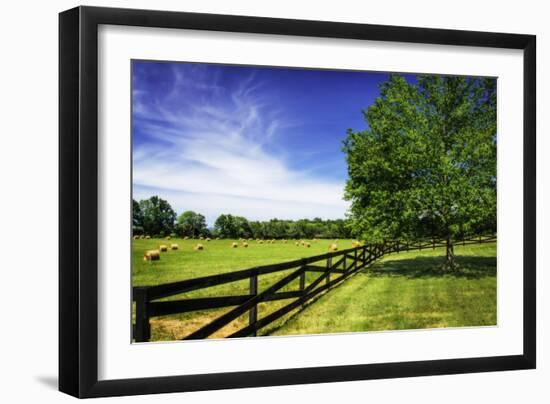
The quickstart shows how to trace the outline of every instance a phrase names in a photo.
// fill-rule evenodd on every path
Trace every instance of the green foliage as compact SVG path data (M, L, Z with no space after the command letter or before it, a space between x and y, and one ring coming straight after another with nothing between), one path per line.
M194 238L201 236L207 236L209 232L208 231L205 217L201 214L191 211L186 211L181 214L177 219L176 229L177 235L182 236L186 236Z
M375 242L385 239L413 239L421 237L448 238L451 242L454 237L479 231L496 230L496 80L459 77L417 76L417 83L411 85L401 75L392 75L381 87L380 97L363 113L369 126L367 130L356 132L349 130L343 149L347 155L349 178L346 185L345 196L351 203L351 225L361 238Z
M143 213L140 206L138 202L133 199L132 200L132 220L133 234L135 235L139 235L143 234Z
M352 232L347 221L342 219L330 220L323 220L319 218L311 219L290 220L272 219L268 221L249 221L243 217L227 214L223 214L218 217L215 223L214 233L224 238L240 238L279 239L292 239L333 238L352 238Z
M245 217L228 214L223 214L218 217L212 230L207 227L205 215L192 211L186 211L177 217L169 203L156 195L148 199L139 202L132 200L133 235L149 234L153 236L162 237L166 235L196 238L201 236L205 237L238 238L280 239L287 238L305 239L318 238L335 238L342 239L354 237L349 221L344 219L326 220L318 218L311 219L289 220L273 219L266 221L250 221Z
M156 196L153 196L146 200L141 200L138 205L142 216L142 221L141 226L146 234L163 236L172 232L174 228L174 223L176 218L176 214L168 202Z

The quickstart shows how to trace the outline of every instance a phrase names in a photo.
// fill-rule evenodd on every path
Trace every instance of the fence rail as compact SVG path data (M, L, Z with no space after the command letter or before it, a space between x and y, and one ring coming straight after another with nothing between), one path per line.
M222 274L190 279L181 281L153 286L133 287L133 300L136 305L136 322L133 328L133 336L136 342L145 342L150 340L150 318L152 317L218 308L233 307L229 311L185 337L184 339L200 339L207 338L245 313L249 313L248 325L227 337L256 336L257 331L351 276L386 254L415 250L432 249L446 246L445 240L425 240L410 242L393 240L378 244L370 244L353 248L281 263L256 267ZM245 280L249 279L249 293L241 295L208 297L202 298L187 298L171 301L158 301L156 300L214 286ZM287 299L296 299L262 318L258 320L258 304L260 303ZM258 280L259 276L295 269L262 291L258 291ZM454 241L454 245L464 245L496 242L496 236L480 236ZM299 278L298 290L288 291L279 291L284 287ZM306 276L307 272L320 274L306 287Z

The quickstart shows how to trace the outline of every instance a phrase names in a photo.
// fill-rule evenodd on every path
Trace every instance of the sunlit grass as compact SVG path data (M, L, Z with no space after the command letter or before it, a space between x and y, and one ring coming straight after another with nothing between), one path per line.
M496 243L479 245L456 246L455 251L460 268L458 273L441 272L445 251L441 248L388 255L369 269L362 271L321 296L301 309L297 309L260 331L259 335L287 335L450 327L495 325L496 321ZM282 262L325 253L332 240L319 240L311 243L311 247L296 246L294 241L259 244L255 241L248 241L249 247L230 248L233 240L174 240L133 240L133 285L153 285L250 268L256 266ZM179 340L232 308L224 308L152 318L152 341ZM169 298L222 296L248 294L248 279L196 291ZM179 250L162 253L160 261L143 262L143 252L163 244L178 243ZM213 338L224 337L248 324L248 312L214 334ZM263 290L293 270L259 277L259 291ZM289 300L259 304L259 319L286 304ZM339 249L351 248L351 240L339 240ZM281 290L295 290L299 287L297 279ZM308 273L306 285L318 277L319 273ZM201 242L206 248L202 251L195 251L192 246Z
M450 327L496 325L496 243L480 245L460 246L454 248L461 271L454 273L441 271L444 249L427 250L388 255L369 269L361 272L332 290L313 303L308 305L279 328L272 331L272 335L312 334Z

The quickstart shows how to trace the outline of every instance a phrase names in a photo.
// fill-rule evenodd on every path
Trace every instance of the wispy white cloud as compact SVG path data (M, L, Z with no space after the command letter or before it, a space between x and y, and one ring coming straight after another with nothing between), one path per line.
M191 209L203 212L211 223L220 213L231 213L243 215L253 219L315 217L334 218L343 217L348 205L342 198L344 184L315 176L307 169L291 169L289 162L293 154L273 146L278 136L289 124L284 114L275 108L277 104L262 93L262 83L251 74L235 88L220 86L220 76L211 74L206 76L207 70L180 70L174 67L173 86L165 95L152 94L140 88L134 94L134 116L139 125L140 132L148 141L134 142L133 164L134 197L139 199L158 194L168 199L178 211Z

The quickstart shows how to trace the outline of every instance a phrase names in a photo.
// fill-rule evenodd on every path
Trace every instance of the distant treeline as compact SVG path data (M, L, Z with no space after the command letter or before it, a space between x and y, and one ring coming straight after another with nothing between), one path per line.
M201 237L242 238L276 239L289 238L350 238L354 236L346 219L325 220L320 218L311 219L289 220L272 219L268 221L251 221L244 217L227 214L220 215L216 220L213 228L208 228L204 214L192 211L186 211L178 216L174 210L167 201L156 196L138 202L133 199L133 234L138 236L142 234L161 237L170 235L184 237Z

